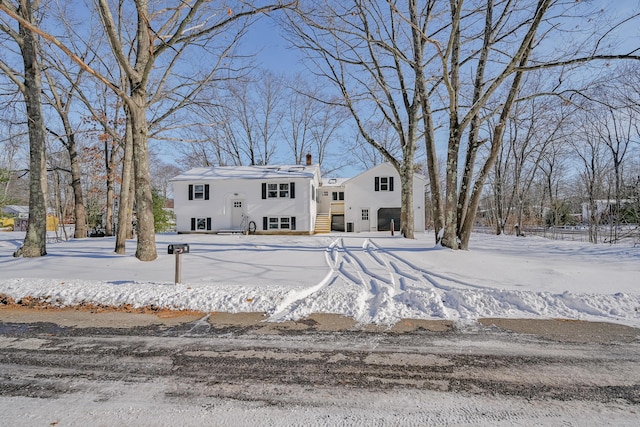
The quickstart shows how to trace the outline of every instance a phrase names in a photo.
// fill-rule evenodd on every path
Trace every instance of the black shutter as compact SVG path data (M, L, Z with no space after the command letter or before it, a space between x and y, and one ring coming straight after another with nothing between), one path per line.
M188 189L188 200L193 200L193 184L189 184Z
M266 199L267 197L267 187L266 183L262 183L262 199Z
M296 217L291 217L290 221L291 223L291 230L296 230Z
M267 217L263 217L263 230L267 230L268 228L268 219Z
M209 184L205 184L204 189L205 193L204 196L204 200L209 200Z
M394 177L392 176L390 177L389 178L389 191L394 191L394 187L393 185L394 181Z
M194 231L196 230L196 218L191 218L191 230Z
M290 184L290 198L295 198L295 184L296 183L292 182Z
M207 217L206 221L207 223L207 230L209 230L209 232L212 228L212 221L210 217Z
M374 187L375 191L379 191L380 185L380 181L379 177L375 177L374 183Z

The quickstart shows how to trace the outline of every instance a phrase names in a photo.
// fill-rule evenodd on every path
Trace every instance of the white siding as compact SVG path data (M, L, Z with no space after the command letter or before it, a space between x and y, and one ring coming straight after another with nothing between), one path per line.
M317 188L318 179L315 175L313 179L308 178L290 177L262 179L253 179L187 180L173 181L177 232L192 232L191 218L211 218L211 232L232 229L232 208L234 200L243 200L245 213L249 221L255 221L257 231L263 231L263 217L296 217L296 232L312 232L316 213L315 201L311 200L311 187ZM295 197L262 198L262 183L290 184L294 183ZM189 184L209 184L209 200L189 200Z
M399 173L389 163L383 163L347 181L345 185L346 190L345 199L345 228L348 223L353 223L353 232L377 231L378 219L378 209L383 208L401 208L401 185ZM424 197L425 179L415 174L413 191L414 215L414 231L419 232L425 231ZM375 191L375 177L393 177L393 191ZM362 229L362 223L367 224L362 219L362 209L369 209L369 230Z

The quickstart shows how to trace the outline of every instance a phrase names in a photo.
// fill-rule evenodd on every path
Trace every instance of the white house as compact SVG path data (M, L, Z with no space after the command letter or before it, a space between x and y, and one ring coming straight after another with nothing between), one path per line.
M389 231L392 218L395 230L400 230L401 192L400 175L390 163L382 163L344 182L344 216L345 228L347 232L382 231ZM414 174L413 187L413 198L414 230L422 233L425 229L425 187L427 183L426 177L419 174Z
M174 210L176 217L176 228L178 233L211 233L248 231L265 234L304 234L327 233L331 230L353 232L376 231L389 231L392 218L395 231L400 229L401 190L399 174L389 163L381 164L350 179L332 178L321 180L319 166L312 164L308 155L306 165L280 166L250 166L195 168L171 179L174 189ZM424 211L424 193L427 178L417 173L414 178L414 229L418 232L425 230Z
M178 233L214 233L243 231L247 230L258 233L291 234L313 234L317 209L316 192L320 182L319 166L308 164L288 166L252 166L195 168L171 179L174 190L174 210L176 217L176 228Z

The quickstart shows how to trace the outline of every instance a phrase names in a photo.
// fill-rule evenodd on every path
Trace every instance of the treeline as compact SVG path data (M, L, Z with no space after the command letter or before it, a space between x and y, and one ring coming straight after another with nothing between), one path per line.
M480 223L491 224L499 234L512 224L561 223L566 205L586 202L595 216L599 200L614 200L606 221L628 221L629 214L620 211L637 193L638 159L638 37L628 37L639 25L637 5L605 11L590 2L538 1L355 1L239 2L233 6L208 1L149 1L43 2L36 0L0 1L0 30L4 52L0 57L3 112L2 168L20 175L18 164L27 164L30 223L23 245L15 255L38 256L46 254L45 221L47 203L75 220L75 237L83 238L100 217L106 233L117 235L115 251L122 254L134 220L137 233L136 256L142 260L156 259L154 197L167 197L167 179L181 167L299 162L310 151L327 176L345 165L369 166L388 160L400 172L402 196L401 233L413 238L412 178L416 170L429 176L429 219L436 241L449 248L468 248L471 229ZM271 19L303 61L301 73L282 76L254 67L240 44L257 18ZM170 163L155 152L159 146L176 154Z

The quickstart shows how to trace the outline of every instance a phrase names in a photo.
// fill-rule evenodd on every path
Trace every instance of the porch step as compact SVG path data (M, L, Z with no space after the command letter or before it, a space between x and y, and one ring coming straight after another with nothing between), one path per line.
M224 229L220 230L217 230L216 233L219 234L243 234L244 232L244 230L240 229Z
M329 214L317 214L314 231L315 234L324 233L331 233L331 220Z

